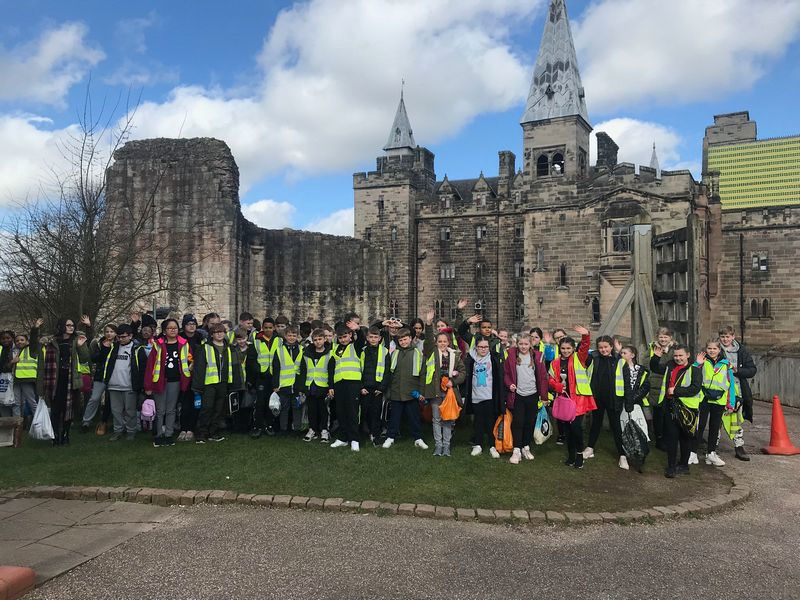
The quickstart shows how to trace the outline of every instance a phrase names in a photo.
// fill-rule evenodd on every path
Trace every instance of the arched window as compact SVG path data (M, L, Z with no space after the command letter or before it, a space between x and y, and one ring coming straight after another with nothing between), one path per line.
M537 177L549 176L549 161L547 156L543 154L538 157L537 162Z
M752 299L750 305L750 314L751 318L758 318L759 316L759 307L760 309L759 303L757 299Z
M564 156L560 153L555 153L552 158L551 165L552 165L551 174L554 175L564 175Z
M397 316L398 312L398 302L395 300L391 300L390 303L389 307L390 311L390 316L395 317Z
M762 303L761 316L764 318L769 318L770 316L770 303L768 299L763 299Z

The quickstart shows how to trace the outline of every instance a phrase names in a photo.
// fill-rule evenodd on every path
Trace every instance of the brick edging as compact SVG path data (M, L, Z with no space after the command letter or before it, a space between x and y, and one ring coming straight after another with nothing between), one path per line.
M494 523L577 525L603 523L627 524L637 522L648 522L716 513L742 503L751 496L751 488L735 484L728 494L723 494L707 499L619 512L583 513L551 511L459 508L426 504L402 503L398 504L368 500L358 501L339 498L324 498L284 495L267 495L218 490L184 490L137 487L61 486L40 486L20 488L2 493L3 498L33 497L82 500L109 500L135 502L162 506L202 504L235 504L268 507L318 510L328 512L343 512L385 515L398 515L445 520L471 521Z

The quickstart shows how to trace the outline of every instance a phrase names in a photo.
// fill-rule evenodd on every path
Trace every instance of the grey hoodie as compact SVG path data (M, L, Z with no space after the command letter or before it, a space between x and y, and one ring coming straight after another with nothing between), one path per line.
M491 358L491 353L487 353L485 357L478 356L477 351L474 347L469 353L475 362L472 377L472 402L473 404L492 399L493 383L493 378Z

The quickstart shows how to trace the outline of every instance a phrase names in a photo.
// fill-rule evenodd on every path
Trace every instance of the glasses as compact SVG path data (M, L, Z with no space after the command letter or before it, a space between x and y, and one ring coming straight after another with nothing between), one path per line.
M487 349L490 347L487 345L478 345L477 348L480 349Z

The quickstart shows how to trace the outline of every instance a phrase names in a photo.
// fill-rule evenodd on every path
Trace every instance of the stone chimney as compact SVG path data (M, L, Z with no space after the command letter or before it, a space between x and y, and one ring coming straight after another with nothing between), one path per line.
M597 132L597 160L596 167L604 167L611 169L617 165L618 155L618 146L608 134L604 132Z
M499 168L498 173L501 180L513 178L515 174L515 154L510 151L506 150L498 152L499 158Z

